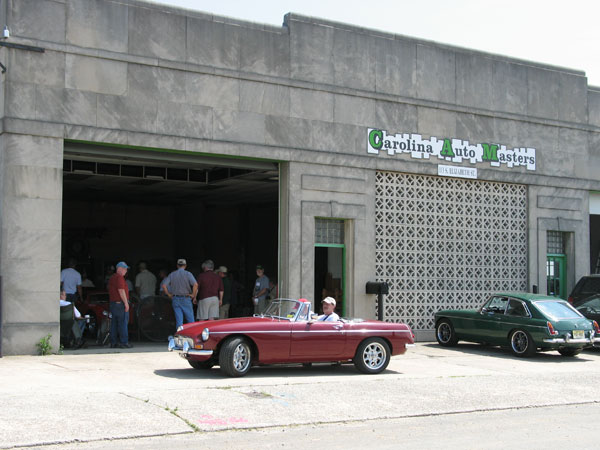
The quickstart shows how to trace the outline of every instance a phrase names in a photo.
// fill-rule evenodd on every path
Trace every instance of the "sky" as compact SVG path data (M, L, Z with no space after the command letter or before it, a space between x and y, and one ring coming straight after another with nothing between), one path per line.
M586 72L589 85L600 87L600 1L596 0L347 0L149 0L151 1L259 23L281 26L286 13L291 12L437 42Z

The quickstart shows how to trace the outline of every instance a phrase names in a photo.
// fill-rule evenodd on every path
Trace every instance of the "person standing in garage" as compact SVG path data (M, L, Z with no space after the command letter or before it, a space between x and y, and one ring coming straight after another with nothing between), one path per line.
M70 258L68 262L68 267L61 271L61 282L66 294L66 300L74 304L78 298L77 297L78 295L80 300L83 300L82 291L82 278L79 272L75 268L77 263L75 259Z
M257 277L253 291L253 295L252 299L254 306L254 314L261 314L267 308L266 299L269 288L269 278L265 275L264 271L264 267L261 265L256 265L256 271Z
M111 277L108 282L108 286L110 305L110 311L112 315L110 335L111 344L111 348L131 348L132 346L128 341L129 303L129 292L125 278L129 266L124 262L119 262L116 266L116 272Z
M156 284L157 280L155 275L147 269L147 264L143 261L139 263L139 272L136 276L135 281L135 288L138 295L142 300L147 297L155 295L156 288Z
M182 326L184 318L186 323L194 322L192 300L195 304L198 290L198 283L192 274L186 270L187 264L186 259L178 259L177 264L177 269L167 276L162 282L161 286L164 292L172 301L172 306L174 311L176 324L176 329Z
M224 287L221 277L214 272L214 264L212 260L206 260L202 265L203 272L198 275L198 280L199 300L197 312L197 320L213 320L219 318L219 309L222 304L223 299Z

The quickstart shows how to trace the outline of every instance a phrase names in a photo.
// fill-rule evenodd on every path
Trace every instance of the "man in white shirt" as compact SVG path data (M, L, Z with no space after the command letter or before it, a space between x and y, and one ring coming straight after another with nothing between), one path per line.
M145 262L139 262L139 272L136 276L135 281L135 288L140 300L150 296L154 296L156 291L156 286L157 280L155 275L151 272L147 270L147 266Z
M83 300L82 291L82 279L80 273L75 269L76 265L76 260L72 258L68 260L68 267L61 271L61 284L66 293L66 300L74 303L77 299L77 294L79 295L79 299Z
M72 331L75 338L75 349L79 349L83 346L85 342L83 339L83 330L85 327L85 319L81 315L79 311L73 304L73 303L67 300L67 295L64 289L61 289L59 305L62 307L65 306L72 306L74 315L74 321L72 327Z
M336 304L336 300L331 297L327 297L322 300L323 315L320 315L317 319L317 321L339 321L340 319L338 315L334 311Z

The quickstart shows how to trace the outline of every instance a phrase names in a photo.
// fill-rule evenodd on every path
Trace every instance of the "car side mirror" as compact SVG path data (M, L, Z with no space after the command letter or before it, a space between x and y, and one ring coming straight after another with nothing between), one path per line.
M483 314L488 312L488 309L486 307L482 307L480 312L482 313L480 314Z

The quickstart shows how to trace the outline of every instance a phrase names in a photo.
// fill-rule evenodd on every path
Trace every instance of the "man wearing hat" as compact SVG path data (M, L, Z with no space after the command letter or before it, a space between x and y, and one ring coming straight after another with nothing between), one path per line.
M259 314L263 312L267 308L266 299L269 288L269 281L268 277L264 273L264 267L261 265L256 265L256 271L257 277L253 291L253 295L252 299L254 307L254 313Z
M183 323L183 319L187 323L194 322L192 300L195 304L198 287L198 283L192 274L186 270L187 264L186 259L178 259L177 264L177 269L162 280L161 287L164 292L172 301L172 306L174 311L177 330Z
M110 278L108 284L110 312L112 316L110 334L111 348L131 348L132 346L128 341L129 303L129 291L126 281L124 277L130 267L124 262L119 262L116 266L116 272Z
M317 318L317 321L339 321L340 319L338 315L334 311L336 304L336 300L331 297L327 297L321 301L322 304L323 314Z

